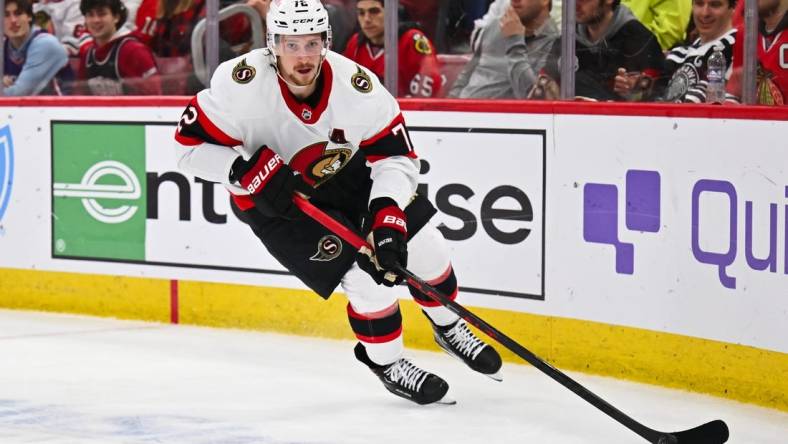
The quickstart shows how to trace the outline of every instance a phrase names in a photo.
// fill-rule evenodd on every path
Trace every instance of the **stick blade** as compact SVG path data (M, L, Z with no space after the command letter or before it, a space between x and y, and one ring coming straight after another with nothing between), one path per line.
M676 444L721 444L727 442L729 435L729 430L727 424L721 420L715 420L694 428L683 431L671 433L676 439Z

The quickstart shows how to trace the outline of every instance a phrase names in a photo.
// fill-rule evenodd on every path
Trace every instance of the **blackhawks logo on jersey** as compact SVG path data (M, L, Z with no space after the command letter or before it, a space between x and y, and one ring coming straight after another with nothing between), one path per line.
M699 82L700 76L697 68L691 64L683 64L676 71L669 82L665 99L671 102L681 102L686 93Z
M372 90L373 86L372 82L370 78L367 74L361 67L357 65L357 72L352 75L351 79L351 83L354 88L358 91L362 93L368 93Z
M250 66L246 63L246 59L244 58L233 68L232 73L232 79L236 82L240 84L245 84L250 82L256 75L256 71L254 67Z
M763 68L763 67L759 61L757 68L756 80L758 104L774 106L781 106L785 105L785 98L774 80L775 75Z
M432 53L432 49L430 43L424 35L420 33L413 34L414 44L415 50L419 53L424 55L428 55Z

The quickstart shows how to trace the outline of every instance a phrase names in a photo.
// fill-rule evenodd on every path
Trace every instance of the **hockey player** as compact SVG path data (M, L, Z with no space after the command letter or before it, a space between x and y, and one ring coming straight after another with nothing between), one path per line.
M322 297L328 298L340 283L348 298L347 315L358 342L354 355L377 375L390 392L420 404L444 401L449 385L441 378L422 369L403 357L402 325L396 286L402 278L385 273L401 263L454 299L458 286L443 237L428 221L436 211L426 198L416 193L419 163L397 103L372 72L329 50L331 33L326 10L318 0L273 0L267 18L267 46L219 65L208 89L199 92L184 110L174 139L179 168L204 179L222 183L230 191L236 211L278 261ZM409 291L433 325L436 342L475 370L496 379L502 362L497 352L474 335L459 317L411 287ZM299 211L292 200L295 191L309 196L314 204L348 226L371 237L374 256L358 255L354 248Z

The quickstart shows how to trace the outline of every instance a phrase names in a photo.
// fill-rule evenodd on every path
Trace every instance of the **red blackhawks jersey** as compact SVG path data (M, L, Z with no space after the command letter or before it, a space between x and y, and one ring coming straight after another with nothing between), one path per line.
M329 51L322 63L316 101L301 102L291 93L274 68L275 60L266 47L222 63L212 77L209 88L198 93L189 103L180 120L175 136L175 148L179 166L184 171L204 179L224 184L241 210L252 208L253 204L247 190L228 180L231 167L238 155L248 160L263 144L278 154L312 186L319 187L333 178L347 175L338 174L350 163L364 167L346 169L366 176L350 179L348 185L372 180L369 200L379 197L391 197L404 209L415 193L418 175L418 159L412 148L398 104L371 72L339 54Z
M787 11L777 26L771 33L766 33L763 21L759 25L759 32L757 38L757 54L756 95L758 104L771 105L788 105L788 13ZM741 86L740 79L743 60L743 39L737 39L734 49L733 66L734 72L738 73L735 79L729 83L728 91L741 99ZM740 36L744 32L742 28Z
M419 29L408 29L400 35L398 50L398 96L405 97L435 97L441 89L442 82L437 59L433 45ZM350 39L343 54L352 60L372 70L383 83L385 68L385 59L383 47L373 45L360 33L356 33Z

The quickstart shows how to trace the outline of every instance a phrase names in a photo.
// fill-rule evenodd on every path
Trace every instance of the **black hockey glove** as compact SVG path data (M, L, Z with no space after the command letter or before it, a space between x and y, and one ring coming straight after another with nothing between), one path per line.
M263 146L247 161L240 157L234 162L230 174L230 182L237 182L250 193L256 209L266 217L280 217L290 220L301 218L303 214L295 205L292 200L295 190L310 196L312 188L283 161L281 157L267 146Z
M377 259L365 253L359 252L356 259L357 263L362 270L369 274L378 285L382 284L386 286L391 287L398 285L402 282L403 278L399 275L392 272L381 269L377 264Z
M374 250L372 258L361 253L357 261L360 267L369 273L378 284L382 283L388 286L398 285L403 279L399 276L395 277L393 272L398 265L407 266L407 227L405 214L392 198L376 198L370 204L372 223L370 237L370 242Z

